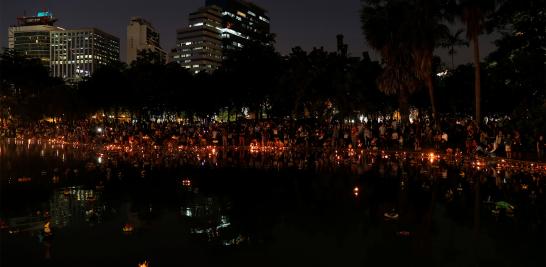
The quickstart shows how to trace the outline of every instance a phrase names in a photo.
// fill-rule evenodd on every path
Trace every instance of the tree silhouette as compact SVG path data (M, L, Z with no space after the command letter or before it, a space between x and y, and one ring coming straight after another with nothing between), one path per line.
M487 16L491 14L496 10L497 2L496 0L457 0L458 10L458 15L466 26L466 33L467 39L471 41L473 45L474 62L475 72L475 118L478 125L481 123L481 69L480 60L479 35L484 31Z
M401 116L404 123L408 123L409 109L409 96L416 91L419 85L419 81L415 70L416 62L413 56L412 30L411 23L414 19L408 10L412 8L411 3L404 1L391 1L370 0L365 1L361 14L362 28L367 41L372 48L379 51L382 58L383 71L378 78L378 87L385 95L395 95L398 97Z
M451 57L451 69L453 70L455 69L454 60L454 55L457 54L455 47L460 46L468 46L468 42L461 38L462 33L464 33L464 29L459 29L453 33L449 32L451 33L447 36L447 38L442 45L443 47L447 47L448 49L448 53Z

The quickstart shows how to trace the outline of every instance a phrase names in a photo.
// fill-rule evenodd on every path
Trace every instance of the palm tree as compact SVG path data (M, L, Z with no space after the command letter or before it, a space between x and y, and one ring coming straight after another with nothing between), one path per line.
M468 46L468 42L462 39L461 35L464 31L463 29L459 29L454 33L450 33L447 37L443 45L443 46L448 48L448 54L451 56L452 70L455 69L454 64L454 55L458 53L457 52L455 48L457 46L461 46L463 45Z
M387 95L398 95L400 114L404 123L408 122L409 108L409 96L417 89L419 81L414 70L415 62L412 56L411 26L407 23L413 19L412 15L406 11L411 7L410 3L401 0L388 2L375 0L365 0L361 13L362 29L369 44L374 49L379 51L382 58L383 71L378 78L378 86L381 92Z
M384 79L380 83L380 88L385 94L399 94L401 114L404 115L407 96L417 88L422 81L428 91L434 119L437 118L433 80L433 61L435 48L440 45L449 32L448 27L442 23L446 18L448 1L440 0L414 0L410 1L396 0L392 1L372 0L366 0L362 11L361 18L363 25L363 29L369 44L375 49L380 51L384 65L384 73L380 78Z
M485 27L485 20L487 16L495 11L497 0L457 0L458 9L459 11L458 15L466 26L466 38L473 43L475 74L475 97L476 121L479 126L481 119L481 85L480 72L481 74L480 63L479 36L483 31Z
M435 48L441 44L441 41L445 39L449 32L448 27L441 23L446 17L447 5L447 1L423 0L415 0L411 9L406 11L412 14L412 19L408 25L412 25L410 33L412 35L410 41L412 45L412 54L415 64L415 71L418 78L423 81L428 90L432 110L435 123L436 123L437 115L434 96L433 75L433 60Z

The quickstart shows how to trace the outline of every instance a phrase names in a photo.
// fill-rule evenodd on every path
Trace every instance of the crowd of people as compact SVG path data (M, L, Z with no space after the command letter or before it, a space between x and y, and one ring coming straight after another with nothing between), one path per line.
M408 126L389 118L373 118L369 120L325 123L315 120L244 120L227 123L187 123L176 121L136 120L94 117L90 119L75 121L39 122L23 125L4 125L0 133L5 138L9 138L8 145L0 148L5 152L10 143L30 144L12 147L14 154L27 153L28 148L43 154L47 145L55 146L48 151L64 161L66 157L86 164L78 167L54 170L54 177L68 181L76 180L82 168L101 171L107 181L114 178L133 177L147 178L154 173L165 171L169 173L182 167L195 166L202 168L241 168L275 170L297 169L324 172L334 172L343 168L358 175L376 171L382 176L400 177L400 186L406 186L408 173L414 172L422 188L430 188L435 178L454 181L445 191L447 200L466 187L470 188L477 178L487 187L488 200L511 199L525 191L525 198L538 199L543 198L546 169L546 164L537 162L543 152L543 139L536 138L537 154L532 153L532 145L523 141L528 139L516 129L511 129L509 120L497 118L478 127L470 118L440 118L437 127L429 120L414 120ZM7 175L16 177L21 162L7 160Z
M506 117L487 119L479 128L471 118L457 117L459 118L441 117L436 124L432 120L421 118L406 125L397 120L389 117L379 116L359 121L333 122L322 122L318 120L241 120L229 123L209 122L190 123L173 120L139 120L95 116L94 118L75 121L64 121L52 122L42 121L24 124L5 121L0 129L0 136L6 138L17 138L25 140L52 140L56 142L75 143L84 145L134 147L148 148L172 146L177 147L203 147L207 146L228 147L264 147L339 150L351 149L422 151L433 150L440 153L461 153L471 156L502 157L517 159L543 161L545 146L543 133L522 133L510 126L510 119Z

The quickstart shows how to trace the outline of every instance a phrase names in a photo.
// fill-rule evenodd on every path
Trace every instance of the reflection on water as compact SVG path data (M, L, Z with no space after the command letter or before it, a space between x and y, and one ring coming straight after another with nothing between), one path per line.
M201 265L251 265L257 261L271 266L376 265L390 258L393 264L416 265L426 263L436 266L447 265L461 266L491 264L527 266L541 266L544 262L544 178L539 173L506 171L499 164L488 164L484 162L454 164L432 153L410 158L403 155L364 156L336 170L316 156L292 154L293 163L283 161L285 156L263 155L261 159L246 154L238 160L253 168L232 168L217 161L214 168L205 168L209 164L172 164L175 159L163 159L158 162L119 157L109 157L72 149L56 149L40 146L2 145L0 150L1 180L0 225L2 229L2 265L13 266L38 266L48 262L56 266L73 266L82 261L108 265L107 259L118 258L117 266L134 266L145 261L162 266L178 262L182 251L186 262ZM51 239L43 238L44 225L49 222L53 235ZM230 155L221 160L229 163Z
M101 193L91 189L84 189L80 187L70 187L53 191L50 201L51 221L56 228L62 228L67 226L72 223L80 223L85 222L90 225L99 224L106 210L106 206L101 203Z

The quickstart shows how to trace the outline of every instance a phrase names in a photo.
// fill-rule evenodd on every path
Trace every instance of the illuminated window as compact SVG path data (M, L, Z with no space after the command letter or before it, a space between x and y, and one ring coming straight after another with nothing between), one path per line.
M221 14L224 16L226 16L226 15L231 17L235 17L235 15L229 12L225 11Z

